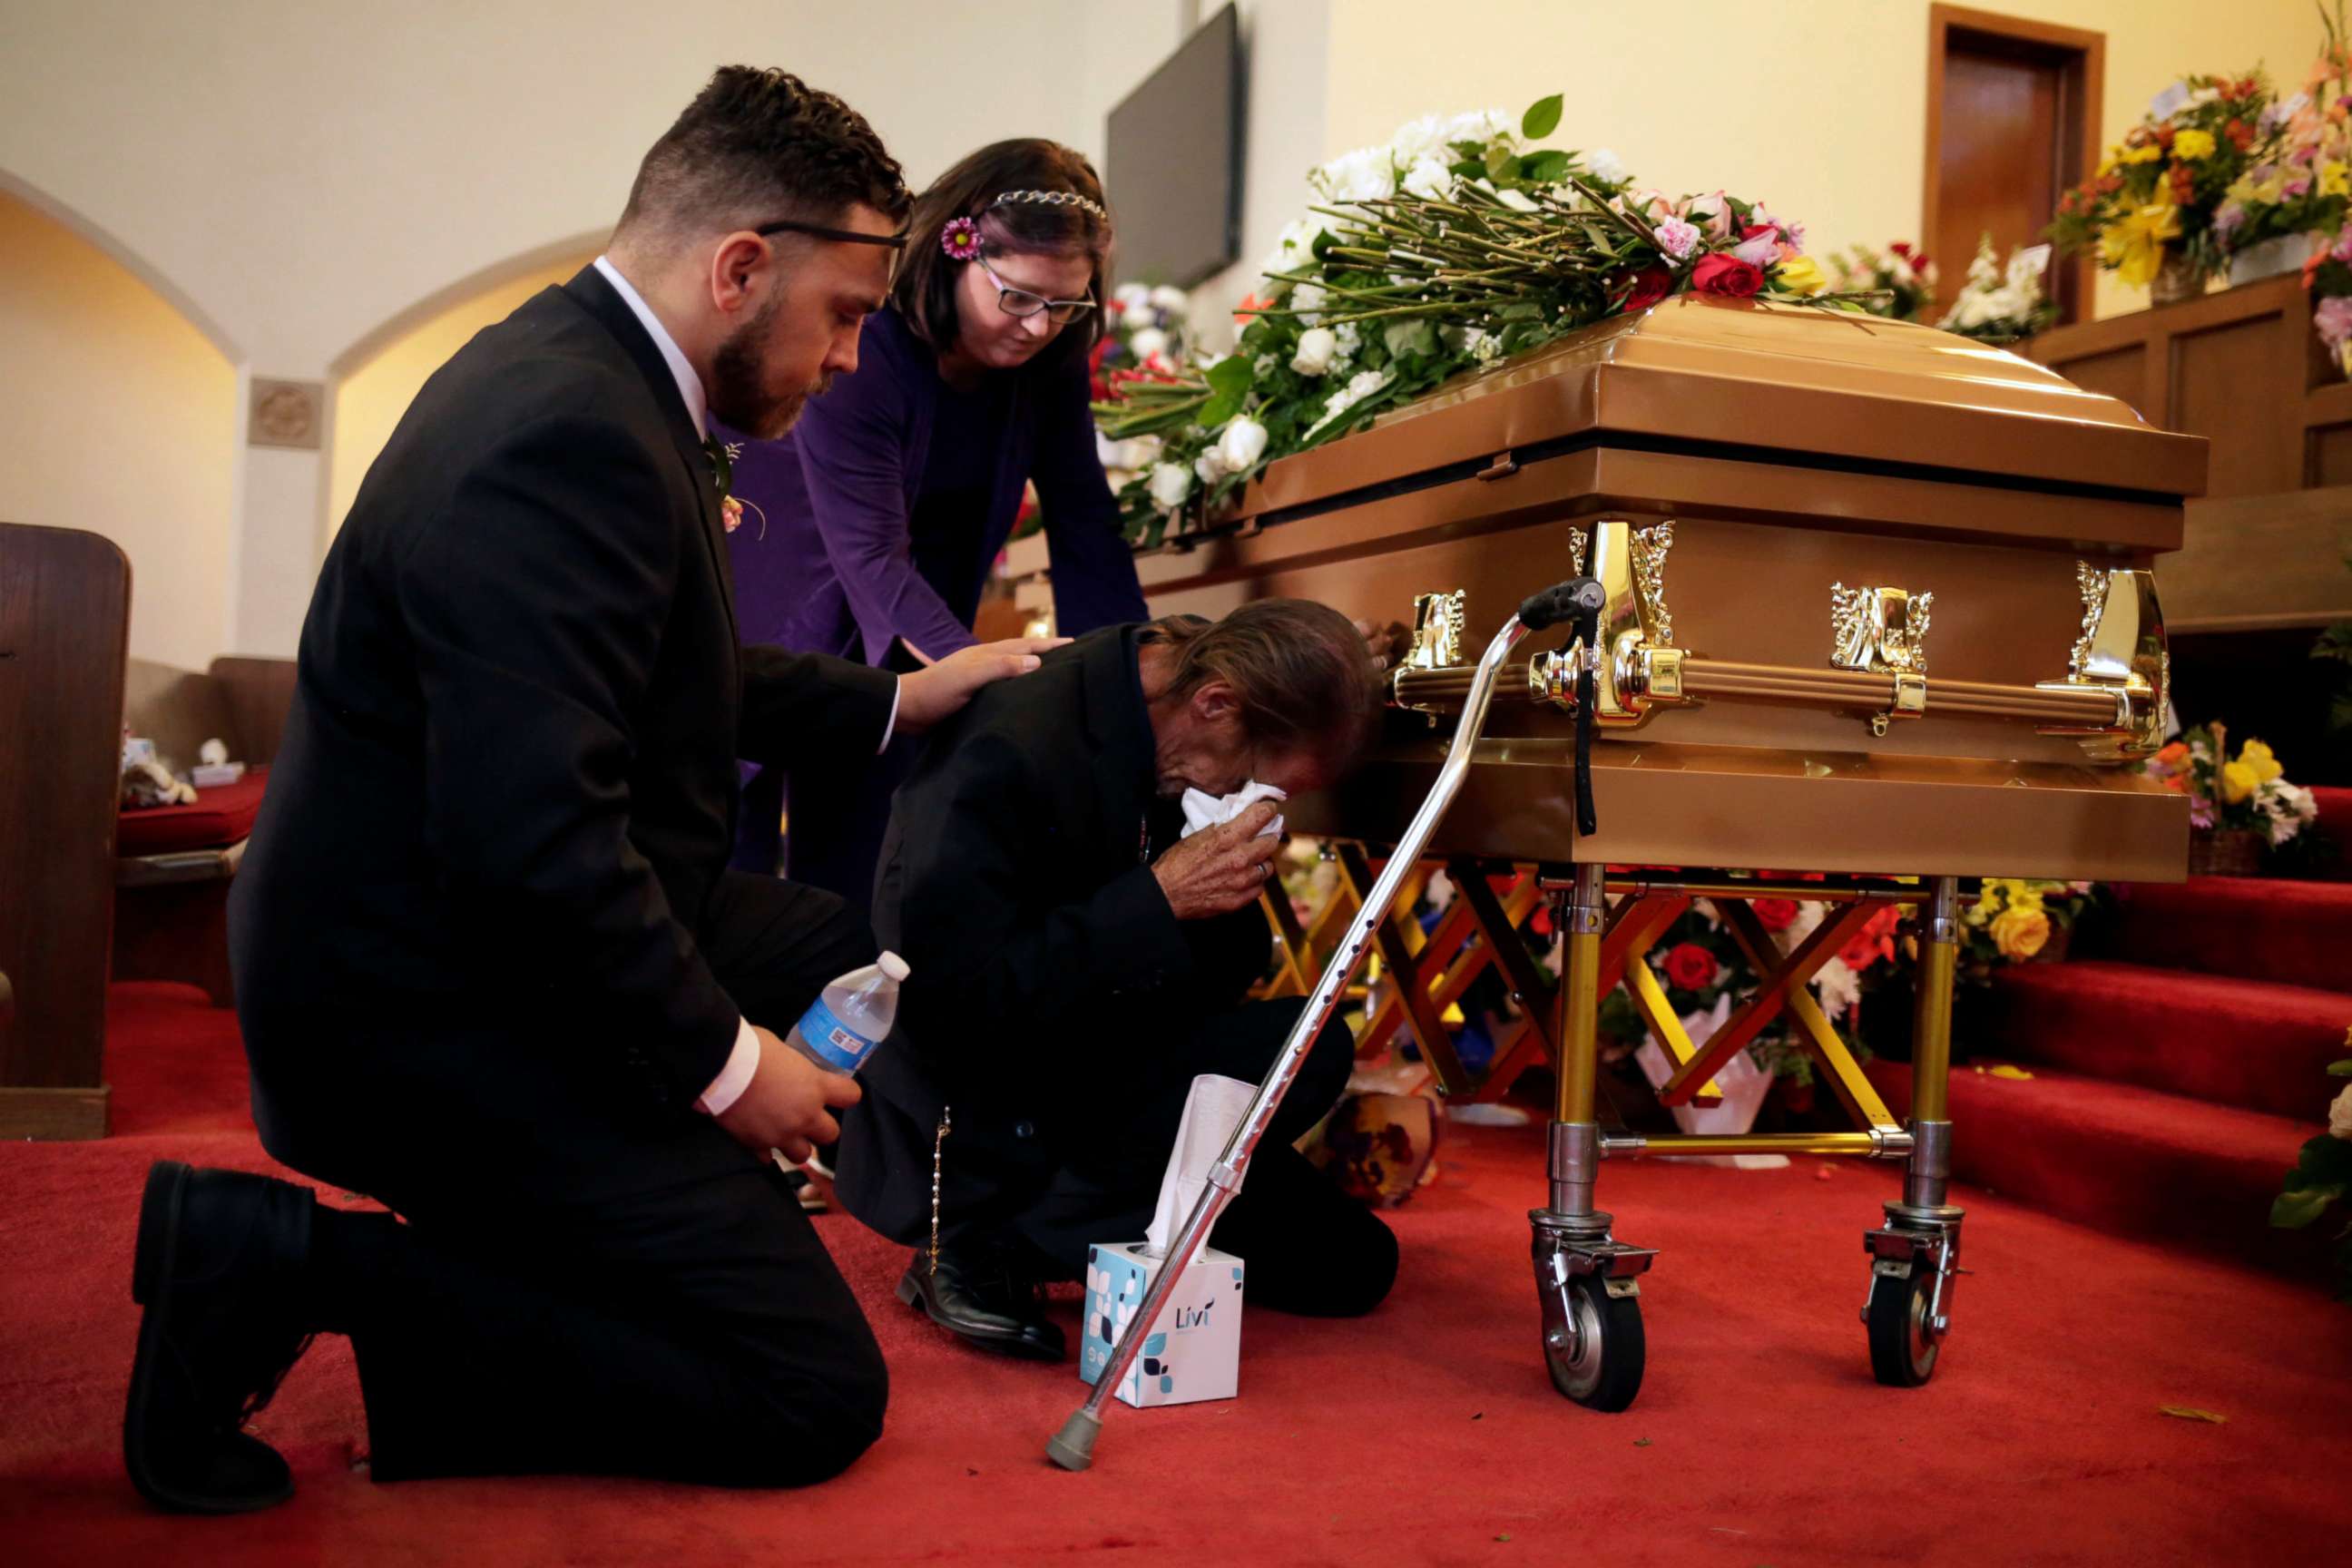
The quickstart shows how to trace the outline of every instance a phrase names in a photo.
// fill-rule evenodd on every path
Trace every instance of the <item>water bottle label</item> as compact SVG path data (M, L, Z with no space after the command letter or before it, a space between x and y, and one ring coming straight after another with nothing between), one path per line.
M855 1073L877 1044L846 1026L821 997L813 1004L801 1020L799 1029L803 1042L824 1064L845 1073Z

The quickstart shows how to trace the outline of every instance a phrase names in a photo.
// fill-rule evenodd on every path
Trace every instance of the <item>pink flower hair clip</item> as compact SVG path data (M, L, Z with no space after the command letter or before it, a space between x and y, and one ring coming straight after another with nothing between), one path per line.
M969 261L978 257L982 247L976 221L969 216L958 216L943 226L940 241L942 249L950 258L959 261Z

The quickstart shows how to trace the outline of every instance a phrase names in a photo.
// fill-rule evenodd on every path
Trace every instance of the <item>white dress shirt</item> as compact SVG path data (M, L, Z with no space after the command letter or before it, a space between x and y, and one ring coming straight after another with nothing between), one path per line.
M709 440L707 394L697 372L659 319L627 279L603 255L593 263L648 333L671 373L698 435ZM748 1019L740 1017L736 1042L725 1065L696 1101L698 1109L714 1117L724 1112L740 1098L756 1072L761 1054L759 1039ZM886 750L894 731L898 700L894 690L893 705L877 752Z

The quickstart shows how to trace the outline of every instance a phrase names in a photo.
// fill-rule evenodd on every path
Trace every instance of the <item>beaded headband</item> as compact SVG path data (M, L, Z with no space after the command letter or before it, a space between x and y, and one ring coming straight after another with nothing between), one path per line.
M990 206L1012 203L1048 205L1075 205L1101 221L1108 223L1108 214L1101 205L1076 193L1062 191L1019 190L1002 193L989 203Z

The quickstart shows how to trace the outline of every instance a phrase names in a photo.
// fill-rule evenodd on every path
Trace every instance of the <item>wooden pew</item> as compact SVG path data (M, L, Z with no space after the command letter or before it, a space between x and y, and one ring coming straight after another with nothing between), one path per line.
M115 839L131 580L129 562L111 542L84 531L0 523L0 988L13 1002L0 1005L0 1138L97 1138L106 1132L108 1100L102 1059L115 867Z

